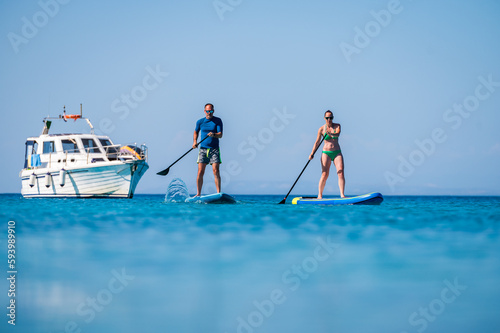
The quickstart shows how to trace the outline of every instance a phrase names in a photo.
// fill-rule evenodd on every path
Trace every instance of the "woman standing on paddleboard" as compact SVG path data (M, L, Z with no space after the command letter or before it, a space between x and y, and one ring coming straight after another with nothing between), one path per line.
M322 196L325 185L328 178L331 165L333 160L337 172L341 198L345 198L344 191L345 186L344 169L344 162L338 140L341 130L341 126L337 123L333 123L333 113L329 110L324 113L325 125L319 128L317 137L311 155L309 156L309 160L314 159L314 153L324 136L324 144L321 158L322 174L319 182L318 191L319 189L318 199L322 199Z

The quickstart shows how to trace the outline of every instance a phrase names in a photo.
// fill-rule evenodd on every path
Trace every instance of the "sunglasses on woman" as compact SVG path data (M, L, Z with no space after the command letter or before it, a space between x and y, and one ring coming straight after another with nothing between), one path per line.
M325 119L330 120L334 119L332 118L334 117L325 117Z

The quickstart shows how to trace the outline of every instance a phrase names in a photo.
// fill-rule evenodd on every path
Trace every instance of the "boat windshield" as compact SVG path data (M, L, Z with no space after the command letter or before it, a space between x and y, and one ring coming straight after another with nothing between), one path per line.
M100 153L100 151L96 142L92 139L82 139L82 142L86 152L95 153Z
M107 156L109 160L115 160L118 158L119 150L120 152L119 147L113 145L109 139L99 139L100 142L104 149Z
M110 146L112 145L111 141L107 139L99 139L101 144L102 144L103 147Z

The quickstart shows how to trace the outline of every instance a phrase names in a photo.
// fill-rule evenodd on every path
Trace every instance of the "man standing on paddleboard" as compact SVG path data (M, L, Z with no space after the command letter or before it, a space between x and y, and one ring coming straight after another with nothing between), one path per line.
M336 168L338 176L338 183L340 190L340 194L342 198L345 198L344 191L345 186L344 169L344 161L338 141L339 136L341 131L341 127L339 123L333 123L333 113L329 110L327 110L324 115L325 120L325 124L319 128L313 150L309 158L310 161L314 158L314 154L323 137L325 142L321 157L322 174L319 182L318 191L318 199L322 199L322 196L325 185L329 175L330 167L333 161Z
M223 124L221 119L214 116L214 106L210 103L206 103L204 111L206 116L197 121L193 137L193 148L199 147L198 163L197 186L197 192L196 196L201 196L201 192L203 184L203 177L207 164L212 164L212 165L217 193L221 192L220 164L221 162L219 146L219 140L223 135ZM198 137L201 131L201 139L200 144L197 143Z

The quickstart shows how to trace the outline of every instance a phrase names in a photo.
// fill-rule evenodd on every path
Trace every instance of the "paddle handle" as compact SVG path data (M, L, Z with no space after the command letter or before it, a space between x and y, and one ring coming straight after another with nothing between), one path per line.
M292 186L288 193L287 193L285 197L280 203L280 204L284 204L285 203L287 198L300 178L303 173L307 167L311 160L308 160L308 161L295 181ZM322 139L315 149L313 153L313 155L314 155L323 141L324 139L324 135Z

